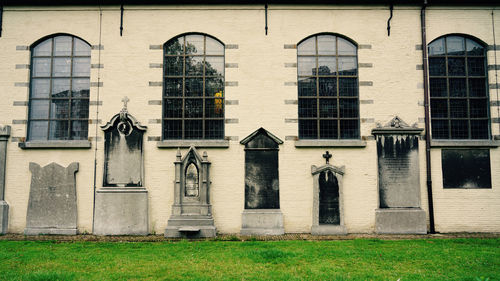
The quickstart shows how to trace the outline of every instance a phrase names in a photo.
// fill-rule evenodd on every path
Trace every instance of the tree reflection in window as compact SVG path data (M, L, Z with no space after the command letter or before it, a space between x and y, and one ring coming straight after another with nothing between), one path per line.
M163 105L163 139L223 139L224 135L224 44L209 36L201 34L187 34L172 39L164 45L164 82Z

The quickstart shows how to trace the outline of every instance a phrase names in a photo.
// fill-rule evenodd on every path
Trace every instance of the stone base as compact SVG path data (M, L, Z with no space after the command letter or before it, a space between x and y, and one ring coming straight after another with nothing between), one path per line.
M419 208L388 208L386 209L378 209L375 211L376 219L376 233L383 234L427 234L426 212Z
M284 234L283 215L280 209L245 209L242 214L242 228L240 232L241 235L280 235Z
M311 234L314 235L346 235L347 231L344 225L319 225L315 226L312 226L311 230Z
M111 187L105 187L97 190L95 196L95 207L94 230L94 234L99 235L148 235L148 197L147 190L142 187L119 188Z
M62 228L46 228L28 227L30 228L25 228L24 233L26 235L41 235L45 234L54 235L74 235L78 234L78 230L75 228L70 228L66 229Z
M168 238L207 238L216 237L216 229L214 225L214 221L211 216L195 215L172 215L168 221L168 225L165 231L164 236Z
M0 234L4 234L7 233L8 227L8 221L9 215L8 217L9 210L9 206L7 202L3 200L1 200L0 203Z

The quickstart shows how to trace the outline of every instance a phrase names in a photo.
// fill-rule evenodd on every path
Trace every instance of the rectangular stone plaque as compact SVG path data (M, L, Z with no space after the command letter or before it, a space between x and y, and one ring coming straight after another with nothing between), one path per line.
M490 154L489 149L442 149L442 156L443 188L491 188Z

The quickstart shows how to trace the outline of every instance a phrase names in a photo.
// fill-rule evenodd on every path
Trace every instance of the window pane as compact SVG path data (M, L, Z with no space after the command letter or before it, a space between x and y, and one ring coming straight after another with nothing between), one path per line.
M203 100L201 99L186 99L185 102L185 117L188 118L198 118L203 117Z
M71 56L72 44L72 37L66 36L58 36L54 38L55 43L54 52L54 56Z
M49 106L49 100L31 100L30 103L30 119L46 119L48 118Z
M466 79L464 78L449 78L449 85L450 97L465 97L466 95Z
M446 78L430 78L430 96L433 97L446 97L447 95L447 91Z
M301 76L309 76L316 75L316 57L298 57L298 75Z
M208 139L222 139L224 136L224 120L206 120L205 123L205 138Z
M223 80L220 78L206 78L205 83L205 96L208 97L224 97L223 88L224 90Z
M72 84L72 96L75 97L84 97L88 98L89 97L90 85L90 79L83 79L79 78L81 79L73 79Z
M467 51L467 55L472 56L484 56L485 54L485 49L478 43L470 39L466 39Z
M319 75L335 75L337 71L336 61L336 57L318 57L318 67Z
M431 114L432 118L447 118L448 116L448 110L447 99L431 99Z
M69 121L50 121L49 141L50 140L65 140L69 139Z
M451 76L465 76L465 58L449 58L448 61L448 75Z
M186 38L186 54L195 54L202 55L204 52L204 36L202 35L187 35Z
M359 130L358 125L359 127L359 121L357 120L341 120L340 123L340 129L341 139L354 139L359 138Z
M336 120L320 120L320 139L337 139L338 137L338 121Z
M447 51L448 55L464 55L465 53L464 37L455 36L448 36L450 37L446 37Z
M343 98L345 99L339 99L339 103L340 115L341 118L354 118L358 117L358 103L357 99L347 99Z
M203 74L203 57L186 57L186 76L202 76Z
M318 138L317 127L317 120L300 120L299 118L299 138L302 139L314 139Z
M446 75L446 65L445 58L429 58L429 74L432 76L442 76Z
M489 138L488 129L488 120L486 119L484 120L471 120L471 133L472 139L487 139Z
M168 55L182 55L183 53L184 37L180 37L178 38L173 40L168 43L165 48L165 54Z
M316 53L316 37L312 37L300 43L297 47L298 56L299 55L315 55Z
M342 38L338 37L338 55L356 55L356 46L351 43L348 41Z
M450 117L453 118L466 118L468 117L467 108L467 100L465 99L454 99L449 101L450 103Z
M65 118L69 118L69 100L63 99L65 100L51 100L51 109L50 118L53 119Z
M467 59L468 65L468 74L471 76L484 76L485 74L485 59L483 58L469 58Z
M298 81L298 93L299 97L302 96L316 96L316 78L299 78Z
M164 99L164 117L169 118L181 118L182 116L182 104L183 100L181 99Z
M203 96L203 78L186 78L185 81L185 95L189 97L190 96Z
M183 57L166 57L165 60L165 75L168 76L182 76L183 74Z
M71 102L71 118L87 119L89 115L89 100L87 99L73 99Z
M176 96L182 96L182 78L166 78L165 81L165 96L169 97Z
M224 74L224 57L206 57L205 64L205 75L208 76L223 76Z
M337 78L333 77L334 78L328 78L322 77L320 78L319 79L319 95L322 96L337 96ZM314 90L315 88L316 84L315 86L314 84ZM299 90L299 94L300 96L300 92Z
M29 139L32 140L47 140L48 126L48 122L46 121L32 121L30 122L29 131Z
M202 129L203 121L201 120L186 120L185 123L185 139L201 139L203 136L203 127Z
M357 78L339 78L339 96L356 96L358 95Z
M87 139L88 125L88 121L86 120L82 121L71 121L71 139L76 140L85 140Z
M319 106L320 113L320 117L327 118L337 118L337 99L320 99L320 108ZM320 129L321 134L323 133Z
M469 79L469 95L472 97L485 97L486 95L486 79L482 78L472 78L474 79Z
M50 79L33 79L31 85L31 97L34 98L47 98L49 97L50 85Z
M432 120L432 138L437 139L448 139L449 137L449 121L447 120Z
M205 117L211 118L216 117L224 117L224 99L205 99Z
M33 50L33 56L51 56L52 54L52 38L50 38L38 44Z
M357 61L355 57L339 57L339 66L338 64L339 70L339 75L357 75Z
M485 99L471 99L470 101L469 99L470 107L470 117L473 118L486 118L488 117L487 110L487 100Z
M468 121L466 120L451 120L451 138L454 139L467 139L468 137Z
M68 77L70 76L71 66L71 59L69 58L54 58L53 63L53 70L52 72L53 76L58 77Z
M166 139L181 139L182 137L182 121L180 120L165 120L163 123L163 138Z
M206 37L206 55L224 55L224 47L221 43L214 39L209 37Z
M336 53L336 38L335 36L327 35L322 35L317 37L318 39L318 54L321 55L335 55Z
M81 40L77 38L74 38L74 56L90 56L91 54L91 48L88 44Z
M90 58L74 58L73 61L73 76L77 76L75 77L81 76L85 76L89 77L90 75Z
M443 55L445 54L444 43L444 38L441 38L429 44L429 55Z
M33 58L33 64L32 71L33 69L32 77L49 77L51 72L51 59L49 58Z
M65 98L69 97L70 93L70 79L53 79L52 92L51 98Z
M299 104L298 109L299 107L299 112L298 114L299 118L306 117L317 117L317 101L316 97L311 99L299 99Z

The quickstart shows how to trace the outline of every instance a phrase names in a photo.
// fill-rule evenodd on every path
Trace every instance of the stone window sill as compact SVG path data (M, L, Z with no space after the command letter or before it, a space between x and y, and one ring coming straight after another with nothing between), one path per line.
M23 149L79 149L77 148L86 149L91 148L91 142L87 140L58 140L56 141L33 141L21 142L17 145Z
M491 147L491 148L500 146L500 141L498 140L431 140L431 144L430 142L431 147L435 148L446 147Z
M366 147L366 141L360 140L299 140L295 141L295 147Z
M160 148L188 148L192 146L199 148L201 147L206 148L228 148L229 146L229 140L164 140L162 141L158 141L157 143L157 147Z

